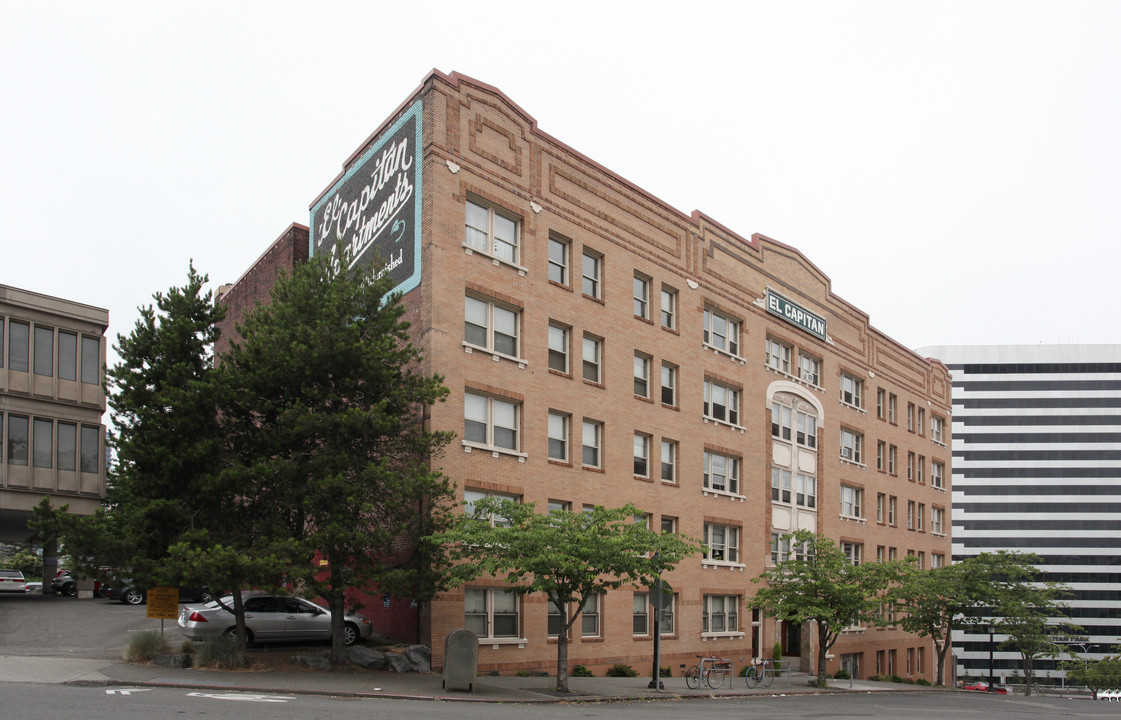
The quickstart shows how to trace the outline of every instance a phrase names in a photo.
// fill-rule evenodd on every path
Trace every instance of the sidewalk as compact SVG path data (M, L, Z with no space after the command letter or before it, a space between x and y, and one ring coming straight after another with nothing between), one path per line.
M809 676L795 673L791 678L777 678L772 688L749 690L741 677L717 690L687 688L683 678L663 678L664 691L649 689L650 678L569 678L570 693L557 693L551 689L555 679L546 677L479 676L474 692L444 690L442 674L394 673L379 671L274 673L256 672L228 672L194 669L177 669L148 665L132 665L114 660L15 656L0 656L0 676L4 681L124 687L161 686L273 695L309 694L444 701L545 703L554 702L588 702L744 696L769 696L789 694L929 690L922 686L862 681L831 681L828 690L808 687Z

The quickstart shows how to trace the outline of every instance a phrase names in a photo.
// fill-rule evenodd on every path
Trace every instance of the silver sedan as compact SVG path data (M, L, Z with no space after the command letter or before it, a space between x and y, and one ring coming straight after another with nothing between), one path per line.
M302 598L289 595L273 595L261 593L242 593L249 642L329 640L331 615L328 609ZM232 608L233 596L227 596L218 601L197 605L187 605L181 608L178 623L183 635L194 640L208 640L223 636L236 636L235 616L221 605ZM347 613L344 617L344 638L347 646L369 638L372 632L372 622L363 615Z

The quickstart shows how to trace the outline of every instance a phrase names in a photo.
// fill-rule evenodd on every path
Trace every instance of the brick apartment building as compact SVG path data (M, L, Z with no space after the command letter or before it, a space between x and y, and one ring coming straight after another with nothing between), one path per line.
M490 494L516 498L545 509L636 503L654 526L703 539L709 549L666 573L677 594L663 628L662 665L693 664L700 653L740 658L767 653L780 640L787 659L807 668L815 657L813 629L786 626L747 608L755 576L790 552L776 537L803 527L831 537L856 563L916 554L927 568L950 560L950 376L943 364L916 355L870 325L868 316L831 292L829 279L797 250L762 235L741 236L698 211L686 215L536 128L536 121L497 89L458 74L433 73L344 164L343 173L313 202L310 228L294 225L261 258L273 268L296 260L305 231L312 255L341 237L355 250L360 268L377 256L398 283L430 372L442 373L452 397L432 410L431 427L456 431L458 437L439 462L467 503ZM496 578L445 593L413 612L440 668L446 633L465 626L479 633L481 670L549 669L557 656L544 596L515 597ZM586 609L571 638L570 662L599 669L617 662L648 669L652 657L651 612L645 590L637 587L611 592ZM834 646L829 672L844 665L862 677L879 674L934 678L932 643L894 629L853 628ZM222 295L233 306L264 297L275 269L253 268Z

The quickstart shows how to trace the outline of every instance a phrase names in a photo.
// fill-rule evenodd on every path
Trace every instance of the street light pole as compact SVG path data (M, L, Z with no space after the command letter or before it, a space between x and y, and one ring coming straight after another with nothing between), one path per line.
M989 635L989 677L988 692L994 692L994 641L995 625L990 622L987 627Z

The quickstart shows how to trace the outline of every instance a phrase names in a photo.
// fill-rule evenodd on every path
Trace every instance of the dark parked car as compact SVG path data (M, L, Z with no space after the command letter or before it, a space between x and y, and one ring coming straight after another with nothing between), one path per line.
M132 605L138 605L146 602L146 590L125 584L106 587L104 594L109 599ZM201 588L179 588L179 602L185 602L205 603L211 601L213 597L206 587Z

